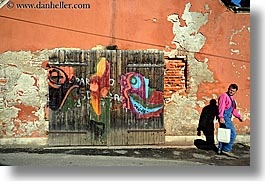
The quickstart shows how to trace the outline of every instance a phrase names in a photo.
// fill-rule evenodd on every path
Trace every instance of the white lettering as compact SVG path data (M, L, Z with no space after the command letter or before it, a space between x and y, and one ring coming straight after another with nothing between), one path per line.
M110 79L110 86L114 86L115 80L114 79Z
M114 95L114 100L120 102L121 102L122 98L122 96L120 96L117 94Z

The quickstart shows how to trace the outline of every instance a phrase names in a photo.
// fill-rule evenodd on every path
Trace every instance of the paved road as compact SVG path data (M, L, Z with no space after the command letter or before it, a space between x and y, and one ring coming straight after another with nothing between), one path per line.
M26 166L70 166L179 166L202 165L231 166L250 166L250 146L243 144L235 144L233 149L235 154L239 156L239 159L228 157L224 155L218 155L212 150L199 149L195 147L152 147L138 148L140 147L132 148L107 148L67 147L55 148L57 147L49 148L15 148L0 148L0 165L9 165L13 166L17 165Z
M0 154L1 165L31 166L54 166L58 167L73 166L183 166L200 165L202 164L190 161L182 160L167 160L148 158L138 158L119 156L88 156L80 155L58 154L50 154L52 153L47 154L25 153L11 153L7 154Z

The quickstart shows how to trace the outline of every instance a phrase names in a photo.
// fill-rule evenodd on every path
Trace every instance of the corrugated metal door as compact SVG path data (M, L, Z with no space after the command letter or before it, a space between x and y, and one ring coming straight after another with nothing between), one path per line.
M157 144L164 143L163 103L163 77L164 71L163 52L159 51L137 51L103 50L79 51L73 50L57 50L50 58L46 68L48 72L49 90L49 145L124 145Z

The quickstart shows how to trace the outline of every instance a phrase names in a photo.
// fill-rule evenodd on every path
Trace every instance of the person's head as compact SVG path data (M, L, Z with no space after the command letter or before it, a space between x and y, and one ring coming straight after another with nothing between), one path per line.
M232 96L238 91L238 87L237 84L230 84L230 85L227 92L230 96Z
M216 105L217 101L215 99L211 99L210 101L210 105Z

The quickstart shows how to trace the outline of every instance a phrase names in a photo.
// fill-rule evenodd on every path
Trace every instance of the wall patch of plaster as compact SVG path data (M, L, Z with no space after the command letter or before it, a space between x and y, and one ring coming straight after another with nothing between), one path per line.
M197 52L201 49L205 42L206 38L199 32L198 31L202 25L205 25L208 21L208 13L202 14L204 13L194 12L189 12L191 5L189 2L186 6L184 11L181 17L185 22L187 26L181 26L180 23L180 16L177 14L173 14L168 16L168 21L172 22L173 24L173 33L175 36L172 42L172 43L176 45L176 49L180 49L178 48L184 49L189 52Z
M44 137L48 128L45 118L45 107L48 93L47 80L47 72L41 67L42 63L49 58L50 51L46 50L34 52L26 51L12 52L10 51L0 54L0 79L4 80L0 85L0 91L1 99L3 102L0 107L0 138L27 137Z
M237 39L237 36L241 36L243 37L245 32L250 33L250 27L243 26L241 29L237 30L233 30L231 36L230 35L230 40L229 45L231 46L230 51L231 49L231 55L235 54L240 55L240 54L243 55L242 53L244 53L240 51L240 46L243 46L238 43L236 39Z
M197 100L196 94L198 90L198 86L203 82L214 82L213 73L208 68L208 59L205 59L205 61L200 61L195 58L195 52L199 52L204 45L206 41L206 39L200 31L199 33L199 29L208 22L208 13L194 12L190 12L191 3L187 3L184 11L182 15L175 13L168 16L168 21L172 22L173 26L172 30L174 37L172 44L175 44L177 50L183 50L187 52L187 59L189 66L190 72L189 70L190 78L189 82L190 84L190 89L188 94L184 96L178 94L178 92L172 95L171 100L172 104L166 105L165 120L165 126L168 135L193 135L196 130L198 124L200 113L196 109L197 105L202 106L207 105L210 98L205 98L205 100ZM181 26L180 22L180 18L185 21L185 26ZM210 11L208 6L205 6L207 12Z

